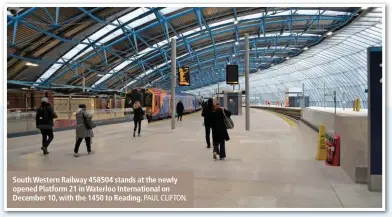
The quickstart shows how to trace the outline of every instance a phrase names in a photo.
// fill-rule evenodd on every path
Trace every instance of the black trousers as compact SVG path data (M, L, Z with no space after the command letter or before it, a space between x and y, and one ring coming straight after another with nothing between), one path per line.
M205 126L205 134L207 146L210 147L211 146L210 139L211 127L209 126Z
M47 148L50 144L54 137L53 130L54 129L41 129L40 132L41 130L42 140L42 146Z
M220 158L224 158L226 157L225 146L225 140L223 139L224 140L220 140L214 141L214 147L213 152L216 152L219 156Z
M75 145L74 152L74 153L78 153L79 148L81 143L83 140L83 138L78 138ZM87 137L85 139L84 137L86 144L88 153L89 152L91 152L91 137Z
M134 120L134 131L135 133L138 125L138 134L140 134L141 128L141 120Z
M182 121L182 117L183 113L178 113L178 119L176 119Z

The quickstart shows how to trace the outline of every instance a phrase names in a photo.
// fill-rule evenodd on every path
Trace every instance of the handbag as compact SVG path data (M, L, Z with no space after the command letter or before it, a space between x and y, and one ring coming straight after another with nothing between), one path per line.
M224 118L224 123L226 127L226 129L232 129L234 127L234 123L231 118L227 117L225 114L224 109L222 109L223 114Z

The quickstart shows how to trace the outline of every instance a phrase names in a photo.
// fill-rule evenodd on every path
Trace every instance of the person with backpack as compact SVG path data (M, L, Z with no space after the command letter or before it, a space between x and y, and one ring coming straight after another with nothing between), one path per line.
M178 115L177 121L178 120L182 121L182 116L184 112L184 106L181 100L177 103L176 110L176 111Z
M84 141L85 139L88 154L92 154L91 145L91 140L94 135L93 131L92 129L96 127L95 123L92 120L92 114L88 113L86 110L86 106L85 104L81 104L78 109L76 113L76 141L74 149L74 155L75 157L79 157L79 153L78 153L80 145L84 138Z
M231 112L221 107L219 102L216 102L214 108L214 109L211 115L212 117L212 127L213 147L214 145L213 152L213 158L216 159L219 157L221 161L222 160L226 158L225 143L225 141L231 140L230 139L225 122L225 118L230 118L231 114Z
M138 128L138 135L140 138L141 127L141 123L144 118L144 114L145 114L141 106L139 101L136 101L134 104L134 114L133 118L134 122L134 130L133 137L135 137L137 126Z
M210 138L210 134L212 125L212 121L213 121L211 116L213 111L213 100L211 99L210 98L204 106L202 111L201 116L204 117L205 136L206 138L207 148L209 148L211 147Z
M36 127L40 130L42 137L42 145L41 150L42 150L44 155L45 155L49 154L48 149L48 147L52 141L54 137L53 129L54 125L54 123L53 119L58 117L57 116L53 109L53 108L50 103L49 105L48 98L45 97L41 99L41 104L36 113Z

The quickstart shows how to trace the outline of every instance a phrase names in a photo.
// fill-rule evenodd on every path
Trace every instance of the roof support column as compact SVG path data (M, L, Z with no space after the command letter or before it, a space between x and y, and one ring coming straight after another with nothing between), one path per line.
M246 117L246 130L250 130L250 115L249 110L250 112L249 105L249 35L247 32L245 35L245 95L246 93L245 97Z
M176 40L177 39L173 38L171 40L171 126L172 130L175 129L175 116L176 112L175 103L175 95L176 77Z

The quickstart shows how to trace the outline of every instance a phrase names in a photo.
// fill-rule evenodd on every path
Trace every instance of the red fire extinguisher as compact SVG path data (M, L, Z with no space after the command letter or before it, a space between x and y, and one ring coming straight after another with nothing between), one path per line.
M326 143L327 147L327 155L326 164L330 165L331 166L340 166L340 136L336 135L332 136L334 137L328 139Z
M328 139L327 144L327 162L328 164L332 164L333 163L335 148L333 144L334 143L331 143Z

